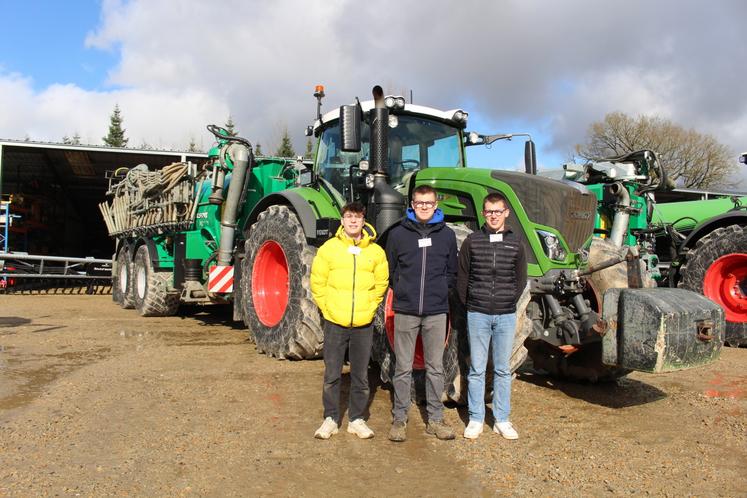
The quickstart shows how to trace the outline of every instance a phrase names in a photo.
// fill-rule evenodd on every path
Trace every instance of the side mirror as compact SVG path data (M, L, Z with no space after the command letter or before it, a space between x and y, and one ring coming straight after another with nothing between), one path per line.
M530 138L525 144L525 170L527 174L535 175L537 174L536 157L535 146L534 142Z
M361 149L361 116L360 107L356 105L344 105L340 107L340 122L341 150L345 152L359 152Z

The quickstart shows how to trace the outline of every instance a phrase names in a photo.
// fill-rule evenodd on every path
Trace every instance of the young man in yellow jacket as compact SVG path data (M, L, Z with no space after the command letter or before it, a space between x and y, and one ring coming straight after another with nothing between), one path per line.
M324 338L323 353L325 368L323 391L324 421L315 434L315 438L326 439L338 432L340 421L340 395L341 373L346 351L349 357L351 381L347 431L365 439L373 437L374 433L363 419L369 399L368 370L373 334L372 322L377 309L388 287L389 275L387 259L384 250L374 242L376 234L372 226L364 222L365 210L361 203L352 202L343 207L342 214L342 223L335 236L321 246L312 264L311 287L313 297L324 317Z

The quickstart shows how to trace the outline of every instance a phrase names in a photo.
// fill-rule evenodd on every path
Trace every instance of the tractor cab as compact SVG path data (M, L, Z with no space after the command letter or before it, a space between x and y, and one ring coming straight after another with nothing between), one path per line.
M309 131L319 138L315 164L315 176L325 188L332 189L347 201L361 201L368 207L369 219L380 233L403 215L407 205L407 184L414 174L426 168L459 168L465 166L463 130L467 121L467 113L461 110L441 111L429 107L406 104L403 97L381 95L375 99L341 107L318 118Z

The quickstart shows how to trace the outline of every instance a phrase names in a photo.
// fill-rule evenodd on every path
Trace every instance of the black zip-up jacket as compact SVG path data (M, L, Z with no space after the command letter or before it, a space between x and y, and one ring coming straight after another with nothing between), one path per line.
M527 263L525 251L518 237L506 226L502 232L493 232L484 224L480 231L473 232L464 240L459 253L459 266L457 288L460 300L466 304L467 310L493 315L512 313L516 311L516 304L527 284ZM492 243L490 239L491 234L496 235Z
M456 235L443 221L443 214L438 208L429 223L425 224L416 221L413 210L408 208L408 216L392 229L387 238L386 251L390 273L390 284L394 292L393 308L395 312L413 315L428 316L449 312L448 298L449 290L456 285L457 257Z

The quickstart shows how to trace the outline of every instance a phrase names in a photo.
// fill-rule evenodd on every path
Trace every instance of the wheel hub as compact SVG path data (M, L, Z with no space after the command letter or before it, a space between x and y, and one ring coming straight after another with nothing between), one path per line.
M126 262L123 262L119 268L119 286L120 290L123 294L127 292L128 281L127 283L128 274L126 266Z
M714 261L706 272L703 284L703 294L721 305L725 312L727 321L736 322L747 322L747 254L741 253L736 253L723 256Z
M142 299L145 297L146 281L146 274L145 269L140 265L136 265L138 266L137 271L137 277L136 281L137 287L137 293L139 298Z
M269 328L278 324L284 315L288 304L289 288L289 274L287 258L281 246L276 241L268 240L261 245L255 257L252 272L252 299L257 316L261 323Z

